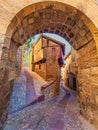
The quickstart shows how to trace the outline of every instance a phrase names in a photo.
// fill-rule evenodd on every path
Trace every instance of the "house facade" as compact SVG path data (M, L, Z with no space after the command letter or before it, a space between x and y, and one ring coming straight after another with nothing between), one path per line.
M42 35L34 45L33 47L32 64L33 65L32 70L39 74L41 76L47 81L49 81L53 79L54 79L59 76L60 70L60 68L63 64L63 57L65 54L65 44L58 42L52 39Z
M71 52L68 53L64 59L66 63L64 66L64 73L65 71L64 76L64 81L66 86L72 89L76 90L77 88L76 80L77 74L77 54L75 50L73 50L75 49L71 47Z

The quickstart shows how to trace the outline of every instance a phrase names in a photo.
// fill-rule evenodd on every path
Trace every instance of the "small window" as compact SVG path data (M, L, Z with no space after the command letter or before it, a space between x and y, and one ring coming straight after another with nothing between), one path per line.
M53 46L52 51L55 51L55 48Z
M41 64L39 64L39 69L41 69Z
M47 40L47 46L49 46L49 40Z

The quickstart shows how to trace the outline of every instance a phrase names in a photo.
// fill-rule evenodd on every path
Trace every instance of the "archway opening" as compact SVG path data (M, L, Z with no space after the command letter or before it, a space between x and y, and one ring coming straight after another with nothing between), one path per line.
M10 101L9 110L10 113L18 110L21 109L27 105L29 105L35 101L39 96L45 96L45 98L45 99L50 98L51 98L57 94L59 94L58 90L60 86L60 81L64 83L62 84L65 85L65 75L64 70L61 69L64 68L64 58L71 49L71 48L68 42L63 38L58 35L49 33L44 33L42 34L41 34L33 36L29 39L28 39L24 45L19 47L17 51L17 58L16 56L18 66L17 71L19 76L16 82L14 83L13 88L13 92L12 92ZM38 91L41 91L39 89L43 88L43 83L46 88L47 90L48 91L43 93L43 94L40 92L40 95ZM36 78L37 79L37 84L39 84L40 85L36 85L35 83ZM58 59L60 59L60 64L58 60ZM16 89L16 87L18 83L18 87ZM31 86L31 81L33 81L32 84ZM31 80L28 79L31 77ZM37 87L41 87L38 89ZM35 96L34 98L34 94L35 92ZM28 94L30 95L32 96L28 96ZM46 97L46 94L47 95L49 96ZM32 70L33 72L33 73L31 72ZM44 82L42 83L41 83L42 81ZM34 88L34 89L32 88L33 86ZM49 90L47 88L48 86ZM21 72L20 74L18 73ZM54 89L55 87L55 91Z
M42 33L40 34L32 36L28 41L27 39L27 41L23 46L23 52L22 53L24 54L22 54L24 58L23 59L23 63L24 61L23 66L25 66L30 67L32 71L32 63L31 58L32 60L31 56L32 58L32 53L31 53L33 46L38 40L42 35L48 37L46 38L50 38L50 39L55 41L56 42L60 42L65 44L65 53L64 57L71 51L71 47L69 43L63 38L60 36L56 34L50 33Z
M87 118L91 121L95 119L97 123L97 117L91 116L92 115L97 112L96 107L91 107L93 106L97 106L97 99L96 86L97 82L94 80L97 79L97 74L93 74L97 68L98 70L98 64L97 59L98 57L96 45L96 40L94 36L93 35L94 31L93 33L94 28L96 31L96 28L90 20L81 12L75 8L71 6L56 2L45 2L41 2L38 7L38 9L36 4L33 4L21 10L13 19L8 27L5 40L2 57L2 63L5 63L6 69L2 72L8 71L8 74L7 81L11 81L12 77L15 77L17 71L15 69L17 50L19 46L26 42L27 39L36 34L48 32L49 33L54 33L59 35L66 39L75 50L76 50L75 61L70 62L70 66L71 72L75 73L77 78L77 85L78 97L80 104L81 113ZM14 74L14 76L11 75Z

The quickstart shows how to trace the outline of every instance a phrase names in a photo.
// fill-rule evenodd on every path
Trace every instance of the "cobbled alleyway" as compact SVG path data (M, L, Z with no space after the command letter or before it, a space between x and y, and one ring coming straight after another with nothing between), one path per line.
M14 86L12 95L10 103L9 112L10 110L9 115L4 127L3 130L95 130L95 128L91 125L80 115L79 110L79 106L77 102L77 99L76 92L73 91L66 88L67 87L63 88L61 87L59 96L57 96L51 99L38 103L29 106L22 109L11 114L12 111L14 111L14 106L15 104L15 109L16 111L18 107L19 109L19 103L23 105L28 102L31 102L31 99L36 98L38 94L39 96L40 94L40 90L39 88L35 90L34 86L34 82L32 82L30 75L35 77L37 85L38 86L39 86L45 83L45 81L39 77L39 81L41 82L37 82L36 74L34 74L26 69L22 72L20 77L18 83ZM16 101L18 105L16 107ZM18 96L18 98L20 99L16 100ZM21 91L21 90L23 90L22 94ZM21 84L21 85L19 84L20 82ZM38 91L37 93L35 92ZM27 94L26 92L27 90Z
M8 107L8 112L11 113L19 110L20 109L21 109L33 102L37 100L37 98L41 96L42 95L41 90L41 86L46 83L47 83L44 79L34 72L33 72L27 68L25 67L24 67L21 72L20 75L19 79L14 83L12 92L10 100L9 109Z

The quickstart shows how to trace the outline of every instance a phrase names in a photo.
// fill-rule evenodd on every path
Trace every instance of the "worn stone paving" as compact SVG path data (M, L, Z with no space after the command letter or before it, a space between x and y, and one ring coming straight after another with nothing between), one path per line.
M25 67L24 67L21 72L18 80L14 83L12 93L10 99L10 101L8 111L10 113L14 112L33 102L36 100L37 100L38 97L42 95L41 90L41 86L47 82L44 79L34 72L33 72L27 68Z
M20 108L26 104L28 104L33 101L36 100L37 97L41 95L40 86L46 83L41 77L36 74L37 73L32 72L26 68L24 68L21 73L19 78L17 82L16 81L13 87L13 91L11 97L9 109L9 113L8 118L3 129L4 130L95 130L95 128L91 125L80 115L79 110L79 106L77 102L77 98L76 93L75 91L70 90L64 86L64 85L61 81L60 88L60 94L57 96L51 99L38 103L29 106L24 108ZM35 85L36 87L36 88L34 87Z
M56 97L51 99L52 100L43 101L42 103L38 103L34 105L29 106L26 108L20 111L13 114L9 115L7 120L5 124L5 126L3 130L96 130L93 126L88 123L82 116L82 119L79 113L79 107L76 98L76 94L74 91L61 89L60 94L60 95Z
M26 77L23 69L20 74L20 76L17 82L14 83L11 96L10 99L10 101L8 111L9 113L13 112L17 110L26 104L25 99L26 101Z
M29 104L37 99L37 95L35 91L34 83L34 79L28 72L28 70L27 72L25 68L24 67L24 71L26 75L27 80L26 83L26 100L25 100L27 105L28 104Z
M29 85L31 81L33 83L32 86L34 86L34 90L36 94L37 98L38 97L42 95L41 89L41 85L42 86L48 82L44 81L46 80L44 79L36 73L33 71L32 71L29 69L25 67L24 69L27 79L28 79L27 82L28 85L27 85L30 89L31 85Z

